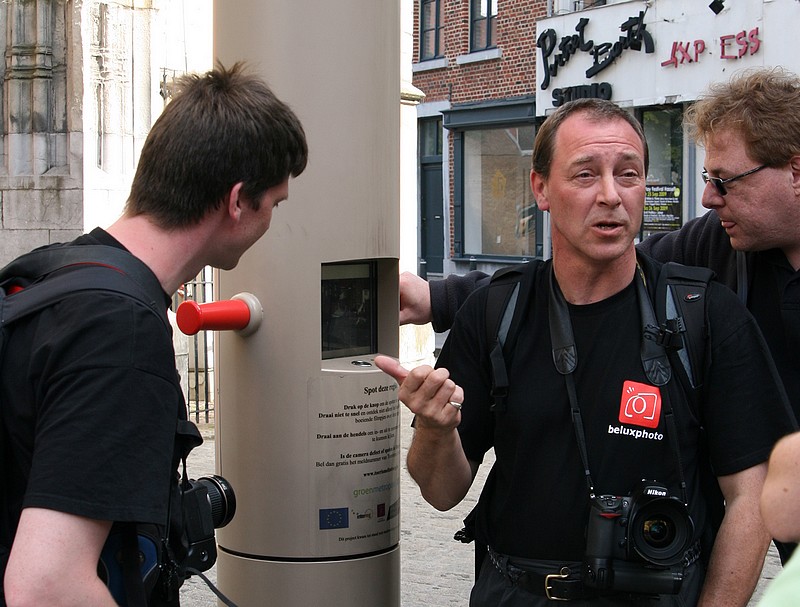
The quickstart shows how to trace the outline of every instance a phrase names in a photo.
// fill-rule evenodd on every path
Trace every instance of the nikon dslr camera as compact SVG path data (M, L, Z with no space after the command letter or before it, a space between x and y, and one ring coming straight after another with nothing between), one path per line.
M213 566L217 555L214 529L223 527L231 521L235 513L236 504L235 495L231 486L223 477L215 475L188 481L188 486L182 490L184 526L184 532L188 545L187 555L181 565L184 570L205 571Z
M692 544L694 525L683 502L670 494L666 487L659 482L643 480L628 496L602 495L594 498L591 505L587 530L587 543L582 575L585 586L597 589L646 594L678 594L683 580L683 562L686 551Z
M196 573L206 571L214 565L217 556L215 530L228 524L235 514L236 504L235 494L230 484L222 476L212 475L195 480L187 479L181 487L181 504L183 520L180 536L185 556L176 562L171 559L171 551L165 550L161 530L154 525L137 525L135 529L139 569L146 595L161 590L166 597L176 592L185 579ZM116 602L126 607L128 599L125 586L123 563L126 557L125 532L122 527L114 526L104 547L98 565L98 575L105 582Z

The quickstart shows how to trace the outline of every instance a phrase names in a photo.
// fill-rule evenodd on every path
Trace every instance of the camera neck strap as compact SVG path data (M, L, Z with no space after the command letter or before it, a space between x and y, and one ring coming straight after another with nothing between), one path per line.
M549 324L554 364L558 372L564 376L569 400L573 425L590 497L595 498L595 486L590 472L584 427L578 401L574 372L577 367L578 355L568 305L556 280L552 263L549 269ZM657 386L666 386L671 378L671 368L665 347L649 337L658 326L650 297L647 290L643 271L637 263L634 279L642 329L641 359L645 373L649 381ZM687 492L677 432L677 426L669 396L666 394L664 411L668 437L678 470L682 501L688 506Z

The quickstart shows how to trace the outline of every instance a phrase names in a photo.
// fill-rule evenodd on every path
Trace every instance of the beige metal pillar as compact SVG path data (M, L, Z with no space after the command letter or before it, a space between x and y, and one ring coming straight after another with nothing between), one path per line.
M400 471L399 410L396 384L370 363L376 352L398 355L398 327L400 48L399 1L344 0L334 3L311 0L239 0L214 3L214 53L226 65L245 59L296 112L306 128L310 148L309 165L303 175L290 182L290 197L274 213L269 233L244 256L236 270L220 273L219 300L244 292L252 293L263 306L263 322L250 336L227 332L219 336L218 360L217 449L218 472L230 481L237 495L237 513L232 523L217 532L219 548L217 571L219 588L239 605L386 607L399 606L399 475Z

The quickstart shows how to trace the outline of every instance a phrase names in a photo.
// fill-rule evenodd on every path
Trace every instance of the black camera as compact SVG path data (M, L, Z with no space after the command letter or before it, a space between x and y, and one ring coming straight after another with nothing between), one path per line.
M236 509L236 501L235 494L230 484L221 476L214 475L189 481L182 489L184 533L188 546L187 556L181 564L182 568L190 573L194 570L201 572L206 571L214 565L217 555L214 529L226 526L232 519Z
M206 571L214 565L217 555L214 529L227 525L235 515L236 503L235 494L230 484L221 476L214 475L194 480L185 480L181 486L182 529L180 528L180 543L185 553L184 559L176 555L176 546L165 547L169 542L157 526L150 524L133 526L136 555L145 593L158 592L165 597L173 596L186 578L195 573ZM125 606L128 600L124 575L124 563L126 556L125 527L115 526L105 543L98 566L98 575L108 587L118 605Z
M679 592L683 579L683 563L686 552L692 544L694 525L685 505L680 499L671 495L664 485L656 481L643 480L628 496L601 495L592 499L587 530L586 554L582 572L584 584L595 589L646 594L675 594Z

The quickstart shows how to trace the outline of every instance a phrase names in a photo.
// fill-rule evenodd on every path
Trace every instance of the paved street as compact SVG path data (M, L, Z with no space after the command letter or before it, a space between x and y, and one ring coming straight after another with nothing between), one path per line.
M452 539L453 533L461 527L461 521L473 506L490 466L483 465L467 499L450 512L440 513L427 504L420 496L417 488L405 469L405 457L411 437L410 413L402 406L401 427L402 431L401 512L401 607L466 607L473 578L473 546L460 544ZM213 428L203 428L206 442L192 453L188 461L190 476L194 478L214 472L214 451ZM183 607L217 607L216 598L199 578L190 578L181 590ZM765 585L781 569L777 556L772 547L766 559L762 580L750 605L754 607ZM213 568L209 573L210 579L215 579ZM263 606L272 607L266 599Z

